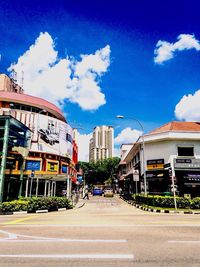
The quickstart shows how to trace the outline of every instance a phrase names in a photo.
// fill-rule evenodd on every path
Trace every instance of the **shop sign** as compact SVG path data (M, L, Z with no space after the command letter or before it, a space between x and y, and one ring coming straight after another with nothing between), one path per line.
M66 165L62 165L62 173L67 173L67 169L68 169Z
M167 172L165 171L151 170L153 171L147 171L146 176L147 180L152 180L150 179L157 180L162 180L165 176L166 174L167 176Z
M30 170L39 171L40 170L41 162L42 161L30 160L26 160L25 170Z
M196 168L200 168L200 159L175 159L174 162L174 167L177 169L188 169L186 168L190 169L189 168L193 169Z
M12 170L16 169L16 159L8 158L6 160L6 168L4 169L11 170ZM0 159L0 166L1 164L1 157Z
M187 179L192 182L200 182L200 173L196 174L192 173L188 173L184 175L184 178Z
M192 159L176 159L176 163L192 163Z
M59 163L49 162L47 164L47 171L54 172L58 172L58 164Z
M164 159L155 159L151 160L147 160L147 168L148 170L157 169L163 169L164 167Z

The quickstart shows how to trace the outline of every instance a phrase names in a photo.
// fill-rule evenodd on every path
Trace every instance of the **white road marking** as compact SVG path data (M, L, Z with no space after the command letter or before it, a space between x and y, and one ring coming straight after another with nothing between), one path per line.
M51 242L67 242L76 243L74 242L81 243L125 243L128 241L126 240L101 240L79 239L61 239L57 238L51 239L52 238L40 239L28 239L30 240L22 239L8 239L4 238L6 239L0 239L0 243L6 243L4 242L15 243L22 243L39 242L46 242L44 243Z
M183 243L188 244L200 244L200 240L169 240L168 243L176 243L174 244L180 243L182 243L185 244Z
M152 228L173 227L177 228L182 227L200 227L200 222L197 223L199 224L167 224L159 225L151 224L153 225L147 224L137 224L133 225L129 224L124 224L116 225L118 224L112 225L82 225L78 224L76 225L58 224L39 224L41 223L35 224L23 224L15 225L15 227L23 228L24 226L33 227L46 227L44 228L51 227L55 227L74 228L107 228L130 227L141 227ZM3 224L6 225L6 228L12 227L13 229L13 225L11 225Z
M0 254L0 258L49 258L47 259L51 258L70 259L133 259L135 255L131 254L53 254L55 255L49 254L34 254L36 255L29 254L16 254L14 255Z
M5 239L15 239L17 237L16 234L7 232L7 231L0 230L0 233L4 233L2 234L9 236Z
M33 236L27 235L15 234L1 230L0 229L0 233L4 233L3 234L8 236L9 237L1 238L0 239L0 243L5 242L27 242L77 242L82 243L80 242L89 243L125 243L128 241L124 239L73 239L55 238ZM28 239L17 239L19 238L30 238Z

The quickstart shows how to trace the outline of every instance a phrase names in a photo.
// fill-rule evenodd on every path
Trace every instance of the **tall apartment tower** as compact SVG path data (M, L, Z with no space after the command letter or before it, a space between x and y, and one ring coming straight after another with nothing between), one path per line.
M113 157L114 145L114 130L112 126L96 126L94 129L93 133L93 137L90 139L89 150L89 161L93 161L95 162L98 160L102 160L108 158Z

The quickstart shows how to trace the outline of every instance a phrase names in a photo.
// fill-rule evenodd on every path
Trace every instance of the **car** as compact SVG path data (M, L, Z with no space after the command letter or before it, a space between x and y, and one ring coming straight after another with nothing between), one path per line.
M51 144L49 145L54 145L55 143L59 143L59 138L57 133L50 133L50 131L46 129L39 129L38 132L40 134L41 138L42 139L47 143Z
M113 197L114 195L113 189L111 188L108 188L104 189L104 194L103 192L104 196L105 197Z
M94 196L97 195L102 196L103 192L102 189L98 188L94 188L92 191L92 195Z

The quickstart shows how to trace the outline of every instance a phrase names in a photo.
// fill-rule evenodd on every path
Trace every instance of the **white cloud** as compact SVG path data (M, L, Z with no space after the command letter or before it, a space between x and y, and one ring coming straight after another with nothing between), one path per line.
M179 120L192 121L200 121L200 90L198 90L193 94L195 95L190 94L188 95L184 95L175 108L175 115Z
M86 55L81 55L81 60L77 61L73 58L58 58L58 53L55 49L55 45L51 36L46 32L40 34L33 45L21 56L19 58L16 64L14 63L7 69L11 72L13 68L17 73L17 81L20 85L22 78L22 73L24 73L24 85L25 93L44 98L56 104L60 101L67 99L72 103L76 103L84 110L95 110L106 103L105 96L101 91L101 89L99 85L101 76L107 71L110 64L110 45L98 50L94 54Z
M119 144L133 143L134 142L142 135L142 132L138 130L132 129L129 127L128 127L124 129L119 134L114 140L114 141L116 145Z
M87 161L85 162L89 161L89 141L92 137L92 133L88 134L83 134L83 135L78 132L77 135L78 154L78 160L81 161Z
M200 49L200 44L193 34L180 34L177 38L178 41L174 43L170 43L165 41L159 40L156 45L156 49L154 51L155 56L154 58L154 62L158 64L162 64L163 62L168 60L174 57L174 53L177 51L189 50L190 49L196 49L198 52Z

